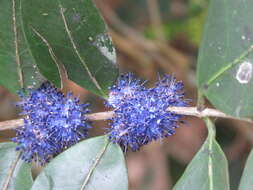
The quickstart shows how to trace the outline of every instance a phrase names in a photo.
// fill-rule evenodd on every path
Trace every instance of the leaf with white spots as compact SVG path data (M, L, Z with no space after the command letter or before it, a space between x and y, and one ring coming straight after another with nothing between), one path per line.
M206 124L208 128L208 136L206 140L202 146L199 151L188 165L184 173L172 190L229 190L228 163L226 158L224 154L219 145L215 139L215 127L212 122L208 119L206 119Z
M24 24L24 31L32 52L39 65L45 64L45 59L49 59L57 65L62 65L66 72L68 78L83 87L100 96L106 97L107 95L108 87L112 85L117 76L118 72L116 66L116 54L112 41L107 32L107 28L102 17L100 15L92 0L77 0L73 1L67 0L24 0L22 3L22 16Z
M215 107L227 113L238 117L253 116L253 45L253 24L252 20L253 14L252 10L253 4L253 0L232 1L226 0L222 1L218 0L211 0L210 2L209 13L207 17L198 59L197 77L199 89L202 94L206 96Z

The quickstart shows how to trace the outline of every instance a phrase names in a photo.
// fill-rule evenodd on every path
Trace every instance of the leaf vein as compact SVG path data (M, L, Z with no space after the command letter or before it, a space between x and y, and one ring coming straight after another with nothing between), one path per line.
M16 60L15 61L17 65L17 70L19 77L19 82L22 89L24 86L24 79L21 67L20 55L19 55L18 38L17 27L16 14L16 4L15 0L12 0L12 12L13 26L14 38L15 52L15 56Z
M84 60L80 54L77 48L76 43L75 43L70 30L68 26L68 24L64 14L65 9L63 8L61 4L59 5L60 7L60 12L64 25L64 29L65 29L70 41L72 46L74 50L74 51L82 64L87 72L90 78L99 91L103 94L104 94L101 87L100 86L98 82L94 76L92 74Z
M105 145L102 151L99 153L94 162L89 170L89 171L86 177L85 176L84 184L83 182L81 189L79 190L84 190L85 188L86 187L87 187L89 181L94 171L101 160L107 149L109 144L109 141L107 140Z
M2 188L2 190L7 190L9 185L14 172L18 162L21 156L21 152L18 152L16 157L12 164L11 165L9 169L7 177L5 182Z
M63 87L62 80L63 77L60 69L60 63L58 63L58 60L51 46L47 40L39 33L36 29L32 28L33 32L43 41L41 42L44 42L48 49L49 53L51 57L55 63L58 69L60 75L61 81L61 87Z

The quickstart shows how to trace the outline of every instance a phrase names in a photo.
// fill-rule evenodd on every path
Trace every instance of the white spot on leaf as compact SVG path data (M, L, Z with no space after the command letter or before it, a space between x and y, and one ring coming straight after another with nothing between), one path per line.
M236 75L236 79L237 79L239 83L245 84L249 83L250 79L251 80L253 72L253 67L252 63L248 61L243 61L245 62L241 63L237 71Z
M93 41L93 38L90 36L88 37L89 41Z
M101 34L97 36L94 43L93 43L106 58L114 64L116 64L116 52L111 40L111 39L108 35L102 34Z

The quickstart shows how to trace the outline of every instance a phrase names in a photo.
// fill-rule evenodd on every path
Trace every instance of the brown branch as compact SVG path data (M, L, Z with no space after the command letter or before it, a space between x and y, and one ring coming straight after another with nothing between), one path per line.
M105 120L109 119L113 117L114 113L113 111L108 111L110 112L101 112L90 114L88 114L86 115L87 119L92 121Z
M228 115L218 110L210 108L206 108L202 110L198 111L197 107L170 107L166 110L177 114L191 116L193 116L201 118L206 117L215 117L222 118L233 119L243 121L250 123L253 123L253 120L249 118L239 118ZM0 131L14 129L18 127L23 125L23 119L16 119L14 120L9 120L1 122L0 123ZM109 111L107 112L101 112L89 114L86 115L87 119L91 121L105 120L109 119L113 117L114 113L113 111Z
M18 127L23 125L23 119L17 119L13 120L9 120L1 122L0 123L0 131L12 129L14 129Z
M23 120L22 118L20 119L9 120L1 122L0 123L0 131L7 130L15 129L16 128L23 125ZM86 115L87 119L92 121L105 120L112 118L114 113L113 111L109 111L107 112L101 112L90 114L88 114Z
M192 116L193 116L201 118L206 117L214 117L223 118L239 120L251 123L253 123L253 120L249 118L239 118L229 115L226 114L218 110L210 108L206 108L202 110L198 110L198 108L196 107L170 107L166 110L177 114Z

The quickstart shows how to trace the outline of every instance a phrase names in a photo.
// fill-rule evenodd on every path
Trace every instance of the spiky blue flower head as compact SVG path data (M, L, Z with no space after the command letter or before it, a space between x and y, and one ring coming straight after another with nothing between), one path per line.
M22 158L29 163L32 159L37 160L42 164L48 161L54 156L70 146L76 143L81 139L87 136L88 130L90 126L86 119L85 114L89 113L88 104L80 104L78 98L74 98L71 93L68 93L66 97L48 82L42 84L40 88L36 90L30 90L27 96L20 92L21 101L16 104L23 111L19 114L24 117L24 125L18 128L16 136L13 140L14 142L18 143L17 150L23 150Z
M111 141L120 145L126 150L130 148L134 151L138 150L142 146L154 140L162 139L162 138L170 136L174 134L182 115L175 114L166 110L171 106L187 106L187 100L184 99L183 84L182 82L177 82L174 76L166 75L156 83L154 87L149 89L144 87L140 80L135 79L131 73L120 77L116 84L112 87L113 93L111 93L107 104L113 108L114 108L115 114L111 121L111 126L109 129L109 137Z

